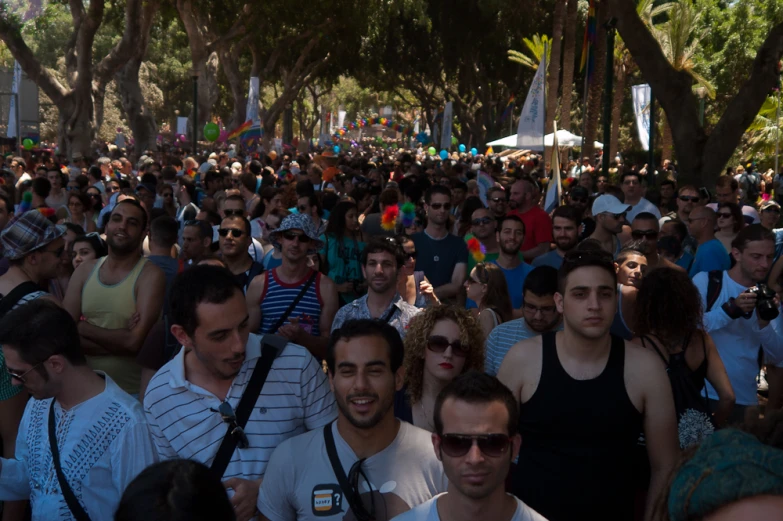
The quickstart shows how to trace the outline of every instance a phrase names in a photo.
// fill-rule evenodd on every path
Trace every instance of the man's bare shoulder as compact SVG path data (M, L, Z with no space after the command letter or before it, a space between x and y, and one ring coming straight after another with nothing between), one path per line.
M528 360L532 357L538 357L540 352L540 348L542 344L542 339L541 334L533 337L521 340L514 344L509 350L504 360L519 361L523 361Z

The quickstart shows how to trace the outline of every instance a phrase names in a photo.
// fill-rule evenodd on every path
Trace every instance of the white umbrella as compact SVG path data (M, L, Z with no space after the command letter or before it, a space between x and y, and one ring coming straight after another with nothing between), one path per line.
M558 148L582 147L582 137L576 135L566 130L562 129L557 131ZM512 148L516 148L517 136L515 134L510 136L487 143L487 146L502 146ZM547 134L544 139L545 146L550 147L554 144L554 134ZM603 144L599 142L595 141L593 146L597 149L603 149Z

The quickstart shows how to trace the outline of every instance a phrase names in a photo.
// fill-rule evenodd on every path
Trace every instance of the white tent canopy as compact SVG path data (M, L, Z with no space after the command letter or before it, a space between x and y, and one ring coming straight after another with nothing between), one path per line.
M569 132L569 131L562 129L557 131L558 144L560 148L582 147L582 138ZM516 148L517 139L517 135L515 134L486 144L489 146L502 146L512 148ZM544 139L545 146L549 147L553 145L554 139L554 134L547 134ZM594 145L595 149L603 149L603 144L595 140ZM534 147L525 147L535 150L541 150Z

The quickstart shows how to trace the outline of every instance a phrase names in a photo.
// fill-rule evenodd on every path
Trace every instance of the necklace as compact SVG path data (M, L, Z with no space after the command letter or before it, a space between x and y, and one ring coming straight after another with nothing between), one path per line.
M435 432L435 428L431 421L430 421L423 404L423 398L419 403L423 415L428 427L431 427L431 432Z

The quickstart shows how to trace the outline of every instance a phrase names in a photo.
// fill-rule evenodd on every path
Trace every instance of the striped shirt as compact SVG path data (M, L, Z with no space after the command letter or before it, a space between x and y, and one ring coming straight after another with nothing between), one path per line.
M274 361L256 404L244 429L250 443L248 448L235 450L223 478L237 477L255 481L264 475L267 463L274 449L284 440L325 425L337 417L336 404L322 368L305 348L290 342ZM157 372L150 382L144 398L144 407L153 441L161 459L183 458L196 460L210 467L228 428L217 411L221 401L211 393L189 382L185 377L184 354L186 350L182 349L174 358ZM251 334L248 338L245 361L231 385L226 399L235 411L261 353L261 337Z
M279 280L276 269L265 272L265 287L260 299L260 305L262 316L262 320L259 333L274 333L271 329L296 298L313 273L310 269L303 279L297 282L289 284ZM319 288L322 273L317 273L315 278L311 285L281 326L290 323L290 318L297 318L299 325L308 333L314 336L320 336L320 318L323 302Z
M542 334L531 329L527 324L524 318L518 318L499 325L492 329L486 340L486 349L485 372L490 375L495 376L497 375L504 358L512 346L518 342ZM562 320L554 331L559 331L563 329Z

